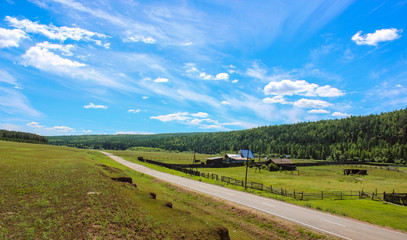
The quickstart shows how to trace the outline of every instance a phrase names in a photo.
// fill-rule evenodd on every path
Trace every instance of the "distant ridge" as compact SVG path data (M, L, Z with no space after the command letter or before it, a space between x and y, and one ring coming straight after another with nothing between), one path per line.
M24 132L16 131L0 130L0 140L10 141L19 142L34 143L47 144L48 142L48 138L40 135Z
M227 132L199 133L181 133L146 135L106 135L49 137L50 144L61 145L83 148L126 150L131 147L149 147L175 151L194 151L211 154L227 152L235 152L243 148L251 148L254 152L266 155L282 156L289 155L294 158L309 159L316 159L336 161L359 161L407 163L407 109L390 112L365 116L353 116L342 119L327 120L270 126L264 126L252 129Z

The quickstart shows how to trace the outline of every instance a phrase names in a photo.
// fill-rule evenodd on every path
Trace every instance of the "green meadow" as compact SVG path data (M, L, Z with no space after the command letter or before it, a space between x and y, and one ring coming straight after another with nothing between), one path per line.
M400 168L401 171L389 171L384 169L361 166L317 166L313 167L298 167L299 174L288 172L270 172L266 170L256 171L254 167L248 169L248 182L255 182L262 183L266 186L273 186L273 188L283 188L291 191L295 190L299 192L319 193L322 191L352 191L356 193L360 191L371 193L376 192L383 195L383 192L407 192L407 175L406 168ZM359 199L357 196L352 199L342 200L315 200L299 201L294 199L256 190L248 189L247 191L260 195L274 198L338 215L345 216L379 225L386 226L402 230L407 231L407 225L404 223L407 218L407 207L390 204L386 204L380 201L375 201L368 199ZM142 164L158 170L207 182L243 191L244 189L239 186L235 186L202 177L190 176L180 172L151 164L140 162L136 159L139 156L147 157L151 153L130 151L109 151L128 160ZM234 167L232 168L198 168L200 172L212 173L241 180L245 179L245 167ZM347 168L351 168L366 169L369 174L364 176L354 175L345 176L342 171ZM180 163L182 158L176 153L168 153L162 156L166 162L173 163Z
M226 231L232 239L326 239L327 236L308 230L288 222L271 217L212 198L188 191L157 180L120 165L97 151L54 146L0 141L0 239L224 239ZM110 177L131 177L136 185L113 181ZM167 202L172 202L172 209L166 206ZM151 193L156 193L156 199L151 199Z

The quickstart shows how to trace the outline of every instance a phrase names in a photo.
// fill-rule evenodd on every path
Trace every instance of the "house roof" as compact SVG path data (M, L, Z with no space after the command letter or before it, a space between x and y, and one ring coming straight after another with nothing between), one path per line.
M294 164L288 159L271 159L272 162L277 165L289 165Z
M243 158L251 158L251 159L255 158L254 154L253 154L252 150L242 149L239 151L239 155Z

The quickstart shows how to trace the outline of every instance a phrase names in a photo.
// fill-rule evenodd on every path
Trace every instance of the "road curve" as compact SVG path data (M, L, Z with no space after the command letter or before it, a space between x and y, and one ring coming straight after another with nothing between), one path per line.
M280 201L222 187L215 185L189 179L157 171L144 166L127 161L122 158L106 152L100 151L117 162L135 170L163 180L174 184L220 198L276 216L294 222L294 223L345 239L376 240L381 240L385 239L390 240L407 240L407 234L400 232L390 230L370 224L348 219L306 208L300 207L295 205Z

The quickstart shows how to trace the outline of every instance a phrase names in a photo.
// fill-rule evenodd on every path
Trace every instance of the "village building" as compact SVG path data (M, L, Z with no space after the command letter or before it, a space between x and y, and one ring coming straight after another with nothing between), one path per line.
M251 150L241 149L238 154L226 154L225 157L225 162L230 163L246 163L247 159L249 159L249 162L252 162L255 157L252 151Z
M279 167L279 169L284 170L294 170L296 169L296 165L289 160L290 159L285 158L283 159L272 159L268 160L270 161Z

